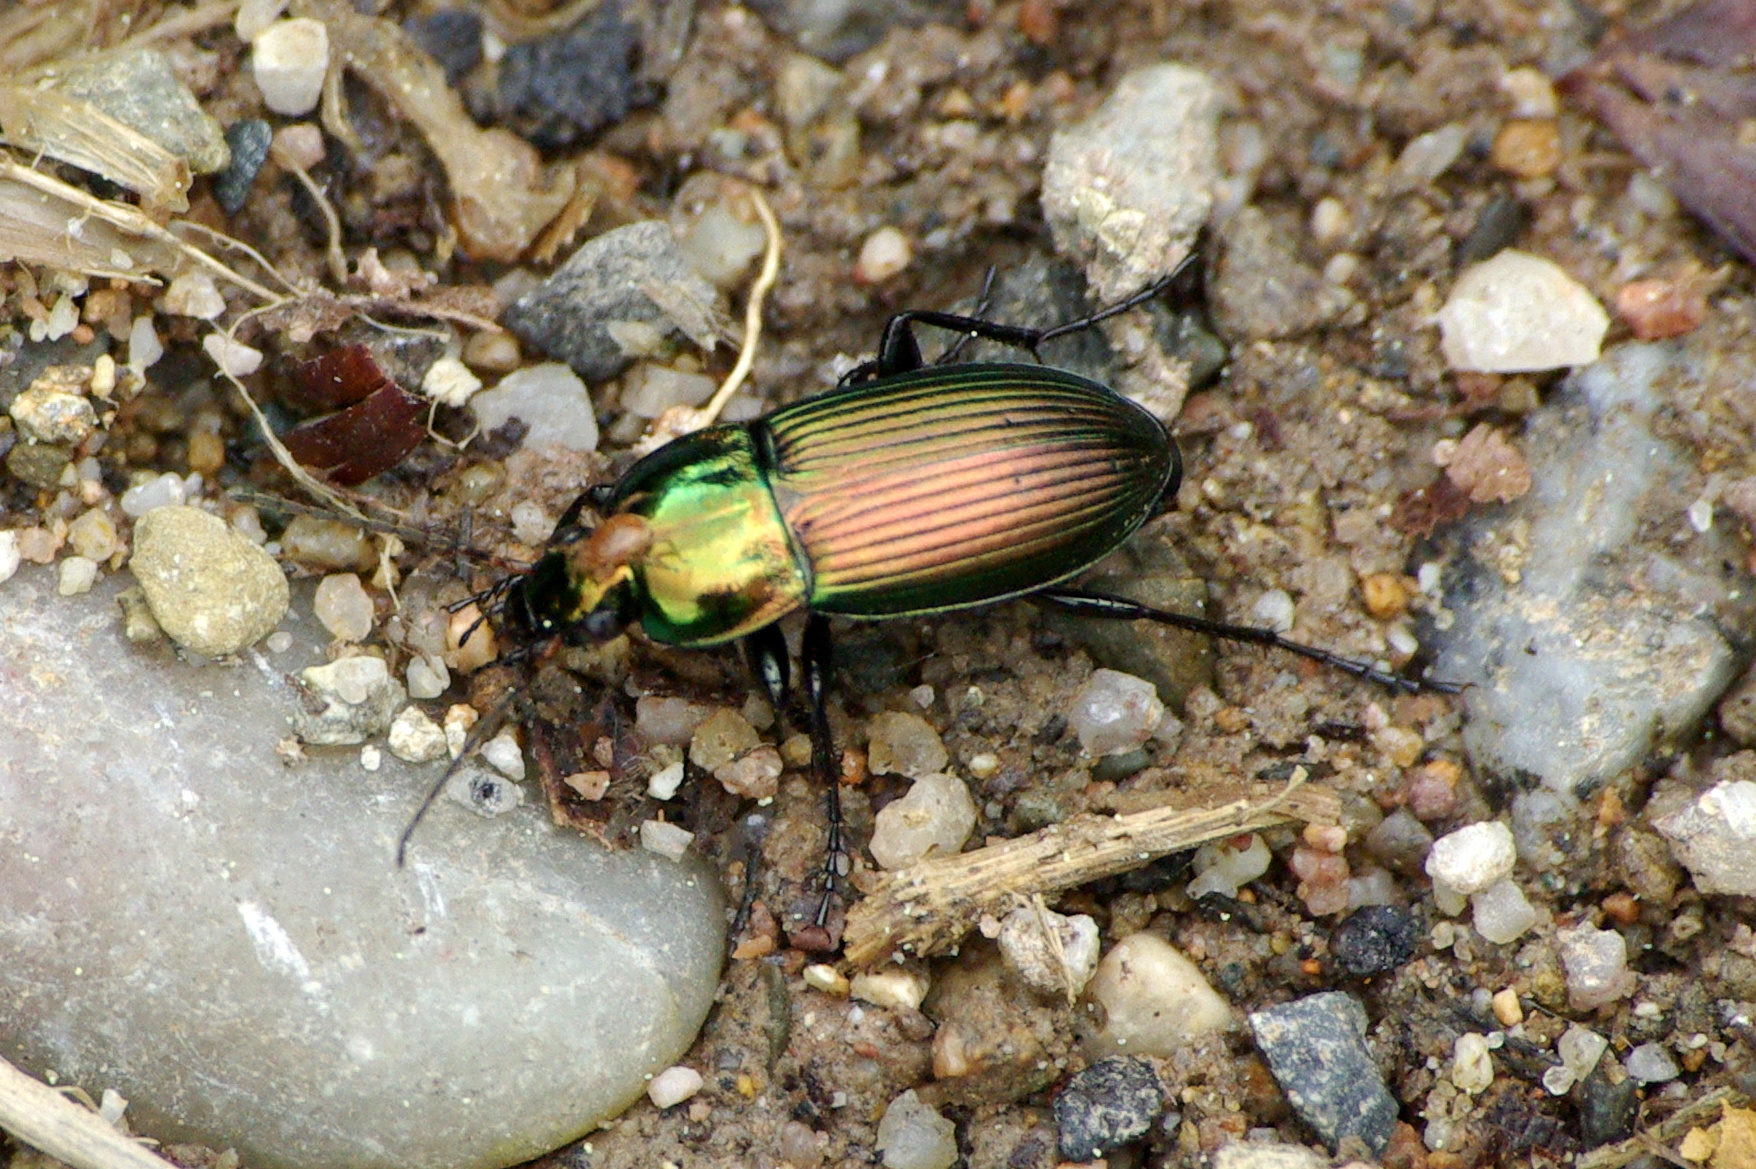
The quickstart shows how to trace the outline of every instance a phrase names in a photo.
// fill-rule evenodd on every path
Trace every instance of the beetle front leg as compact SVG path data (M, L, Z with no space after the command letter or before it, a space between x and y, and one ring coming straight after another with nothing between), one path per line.
M1272 629L1228 623L1154 608L1135 601L1103 593L1077 589L1051 588L1030 595L1032 599L1074 615L1123 620L1145 620L1240 642L1273 647L1401 693L1437 692L1451 694L1461 693L1463 686L1438 680L1411 678L1380 668L1374 664L1288 639Z

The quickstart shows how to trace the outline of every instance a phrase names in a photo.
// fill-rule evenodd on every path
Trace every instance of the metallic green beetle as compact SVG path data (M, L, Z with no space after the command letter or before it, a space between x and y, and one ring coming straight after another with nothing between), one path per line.
M798 610L808 614L801 658L813 766L829 805L828 860L816 927L823 928L837 882L847 871L835 753L825 706L830 666L829 616L880 620L958 610L1022 596L1086 616L1146 620L1281 648L1405 691L1423 684L1261 630L1174 613L1063 584L1118 548L1174 495L1182 471L1177 447L1161 422L1135 403L1085 377L1040 365L1000 363L925 365L912 330L917 323L1005 343L1035 354L1040 345L1138 305L1171 287L1198 284L1199 258L1193 254L1168 277L1100 313L1045 331L936 312L900 312L887 323L876 358L852 371L837 388L743 424L716 426L679 439L639 461L614 485L586 491L562 520L548 550L528 574L508 582L500 612L529 643L560 636L602 642L634 622L655 642L697 648L742 638L777 711L791 712L788 654L775 622ZM594 528L579 522L588 507L603 518Z
M1119 546L1153 515L1180 475L1178 452L1158 419L1107 388L1068 372L1022 364L976 364L923 369L840 388L746 424L715 427L678 439L635 465L601 502L621 524L563 538L508 596L508 610L528 632L538 635L591 626L595 637L633 619L654 642L703 647L752 634L796 610L854 618L893 618L971 607L1039 591L1078 573ZM606 556L603 543L641 530L626 557Z

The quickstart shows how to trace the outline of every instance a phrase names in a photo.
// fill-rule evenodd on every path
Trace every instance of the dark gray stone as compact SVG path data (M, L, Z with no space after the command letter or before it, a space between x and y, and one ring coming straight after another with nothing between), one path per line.
M1358 1137L1375 1156L1386 1148L1398 1116L1397 1107L1363 1041L1368 1024L1363 1006L1348 993L1324 992L1250 1014L1249 1023L1271 1071L1296 1112L1332 1150L1346 1137Z
M669 226L661 220L634 223L591 239L543 283L520 298L506 312L503 323L526 342L568 365L587 383L599 383L620 373L640 354L643 339L674 345L684 338L708 350L723 333L720 294L686 261Z
M235 214L243 207L255 179L267 158L273 137L273 127L262 119L243 119L226 127L225 140L230 150L230 160L226 168L213 177L210 187L216 199L228 214Z
M1163 1088L1151 1062L1137 1057L1119 1056L1102 1060L1073 1075L1053 1103L1061 1156L1068 1161L1088 1162L1148 1133L1164 1110Z

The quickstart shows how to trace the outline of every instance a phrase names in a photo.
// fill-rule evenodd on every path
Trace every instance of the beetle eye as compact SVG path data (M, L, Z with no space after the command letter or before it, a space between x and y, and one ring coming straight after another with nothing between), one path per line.
M593 642L600 643L611 640L621 632L626 623L622 615L613 609L597 609L586 615L582 622L582 628L586 637Z

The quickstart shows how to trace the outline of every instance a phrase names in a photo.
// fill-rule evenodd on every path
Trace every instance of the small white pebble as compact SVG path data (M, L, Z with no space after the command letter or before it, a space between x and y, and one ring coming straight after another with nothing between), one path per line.
M322 162L327 155L321 131L314 123L301 122L281 127L275 133L271 147L271 156L286 167L308 170Z
M683 761L679 760L655 771L649 778L647 792L652 798L663 801L673 798L679 789L685 775L685 767Z
M866 283L880 283L904 271L913 260L912 246L907 237L895 227L885 226L872 233L862 244L855 271L856 280Z
M647 1093L654 1106L662 1110L683 1102L695 1096L704 1085L704 1078L696 1070L680 1065L675 1065L656 1074L648 1084Z
M820 963L806 966L802 973L804 980L808 986L822 992L839 996L848 994L850 989L849 980L833 965Z
M325 575L315 590L313 601L314 612L321 625L338 641L359 642L369 635L373 626L374 606L358 575L351 573Z
M949 855L960 851L976 824L976 808L965 784L955 776L939 773L918 779L904 796L890 803L878 812L869 848L875 860L885 869L899 869L930 855Z
M65 294L58 298L51 310L46 324L45 335L47 340L54 341L69 334L77 327L79 319L79 311L77 302L71 294Z
M59 565L59 577L57 589L60 596L80 595L89 591L96 581L98 569L96 562L82 556L74 555L64 558Z
M1697 533L1704 534L1711 530L1713 522L1714 510L1712 502L1705 498L1698 498L1687 508L1687 515L1690 525Z
M640 824L640 838L642 849L674 861L681 860L693 842L694 834L672 823L658 820L646 820Z
M369 772L376 772L382 764L382 752L377 746L370 744L362 746L360 754L360 762L363 769Z
M22 561L17 530L12 529L0 530L0 583L8 580L15 574Z
M134 484L121 494L121 513L135 520L160 507L176 507L189 501L190 493L183 482L183 478L167 470L162 476L154 476L141 483Z
M556 522L542 505L532 500L521 500L511 508L509 515L515 537L528 544L540 545L546 542L554 532Z
M95 562L104 562L115 554L119 546L119 537L113 520L103 508L93 508L79 515L68 527L68 541L77 554Z
M481 389L483 383L463 362L455 358L440 358L430 366L421 383L421 392L430 398L444 405L455 408L464 405L474 393Z
M1435 900L1443 912L1454 915L1462 911L1465 898L1485 890L1510 874L1517 860L1516 848L1511 828L1499 821L1484 821L1461 828L1436 840L1425 863L1425 870L1434 883Z
M290 632L282 631L277 631L270 634L264 644L269 652L277 654L286 652L293 646L293 638Z
M221 371L235 377L244 377L257 371L262 366L263 352L216 332L207 334L202 341L203 349Z
M948 1169L957 1160L956 1126L937 1109L920 1100L914 1089L908 1089L890 1102L878 1124L875 1143L886 1169Z
M1293 628L1296 618L1295 606L1292 598L1285 590L1276 588L1265 591L1255 602L1250 610L1252 623L1272 630L1277 633L1286 633Z
M1489 1043L1484 1035L1472 1032L1459 1035L1454 1042L1454 1055L1449 1075L1452 1082L1458 1089L1470 1095L1477 1095L1493 1084L1494 1072Z
M295 117L310 113L318 103L328 66L330 49L327 27L320 21L308 18L295 18L275 22L259 33L252 44L252 63L253 75L268 107L275 113Z
M515 781L522 781L526 774L525 762L522 750L512 729L507 728L483 745L480 752L483 759L503 775Z
M989 752L982 752L970 757L967 765L971 776L979 780L990 778L999 772L1001 762L997 754Z
M128 343L128 367L138 373L152 366L162 357L164 349L154 328L151 315L146 314L133 318L130 328Z
M849 994L855 999L881 1007L918 1009L928 993L930 984L925 974L917 970L887 968L869 973L856 974L849 984Z
M101 354L93 362L93 370L89 384L90 393L101 398L108 398L116 388L116 363L114 358L108 354Z
M1192 863L1196 876L1189 883L1186 891L1191 898L1198 898L1211 893L1219 893L1228 897L1235 897L1242 886L1261 877L1267 870L1273 857L1260 835L1252 833L1243 849L1232 848L1230 839L1202 845L1197 851Z
M160 306L165 313L207 320L215 319L225 312L225 302L210 274L196 269L173 278L161 299Z
M1075 695L1069 721L1086 755L1093 758L1135 750L1150 738L1164 716L1165 709L1153 684L1143 679L1118 671L1101 668L1096 670Z
M425 763L443 758L447 752L446 738L443 730L421 708L411 705L400 711L392 722L387 735L387 744L392 754L403 760L414 763Z
M868 765L871 773L900 775L916 780L944 771L949 761L948 753L937 730L920 715L907 712L881 712L869 722Z
M1656 1042L1648 1042L1637 1046L1629 1051L1623 1062L1630 1077L1643 1083L1661 1083L1676 1079L1679 1074L1678 1066L1664 1046Z
M924 710L929 709L935 700L935 689L930 685L923 684L914 688L910 692L911 699L919 707Z
M406 670L406 680L410 697L419 700L429 700L441 696L450 684L449 671L440 657L430 654L420 654L411 659Z

